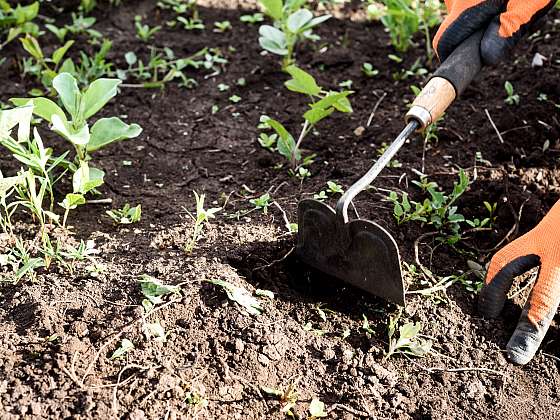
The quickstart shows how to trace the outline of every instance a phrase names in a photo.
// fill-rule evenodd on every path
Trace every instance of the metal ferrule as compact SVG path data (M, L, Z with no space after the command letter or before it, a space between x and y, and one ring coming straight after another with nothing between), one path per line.
M405 116L406 123L410 123L412 121L417 121L420 125L418 131L421 131L425 129L432 123L432 119L431 115L429 111L423 107L417 105L413 105Z

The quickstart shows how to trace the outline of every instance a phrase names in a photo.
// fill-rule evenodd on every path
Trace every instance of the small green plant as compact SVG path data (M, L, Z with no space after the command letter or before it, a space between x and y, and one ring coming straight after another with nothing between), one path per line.
M509 105L519 105L520 101L520 99L519 95L514 92L514 89L512 83L508 81L506 81L504 85L505 93L506 91L507 96L504 102Z
M240 17L240 21L248 24L253 25L264 21L264 15L261 13L256 13L243 15Z
M412 356L419 357L423 357L431 351L432 345L431 340L424 339L420 338L419 334L422 326L420 322L412 323L413 322L406 323L398 327L398 338L397 335L397 328L401 314L399 313L394 316L390 316L388 324L388 329L389 347L385 355L385 359L387 359L395 354L401 353Z
M430 196L426 198L421 202L417 202L410 200L406 192L402 193L400 199L396 192L391 192L388 198L394 205L394 215L399 225L411 221L420 221L434 226L438 231L451 233L449 240L454 237L454 241L460 240L460 223L465 222L465 217L459 212L455 202L462 196L469 186L469 179L465 172L461 169L459 173L459 180L454 185L452 192L448 194L439 190L437 183L428 181L426 177L422 177L420 181L413 181L418 186Z
M317 194L314 195L314 199L321 201L325 200L326 199L330 196L334 196L338 194L343 194L344 192L343 188L338 184L332 181L327 181L327 189L323 190L322 190Z
M214 23L214 32L220 33L224 33L231 30L232 28L231 22L227 20L223 20L225 21L218 21Z
M442 19L442 2L439 0L381 0L379 1L370 1L368 8L368 13L369 17L376 20L380 20L389 32L392 44L398 52L404 52L408 50L413 43L413 36L419 31L423 32L426 42L427 55L430 61L433 55L431 48L431 38L430 29L439 25Z
M278 121L267 117L264 121L267 127L271 127L277 133L276 142L276 151L285 158L290 161L292 171L297 172L298 165L302 159L300 148L302 142L309 133L313 130L317 123L328 117L336 111L343 113L352 113L352 108L348 96L353 93L347 90L339 92L327 91L318 85L315 80L310 74L295 66L290 66L285 69L293 77L284 84L291 91L303 94L310 98L309 109L303 114L304 124L298 138L297 142L290 132ZM273 148L271 136L263 140L269 149Z
M4 48L9 43L23 34L27 34L36 37L40 35L39 26L32 21L39 15L39 2L37 1L25 6L18 5L14 7L10 5L7 0L2 0L0 3L0 27L3 34L7 28L6 40L0 44L0 49Z
M258 210L262 210L265 215L266 213L267 215L269 206L273 203L270 202L271 198L271 197L269 193L265 193L259 197L248 201L254 206L254 208Z
M185 252L190 254L194 249L198 241L202 238L204 226L205 224L209 223L209 220L215 218L215 214L219 212L222 208L216 208L204 209L205 194L199 194L195 191L193 191L195 197L196 205L196 217L189 213L189 216L194 220L194 225L192 235L190 239L185 246Z
M178 22L182 23L184 29L189 31L194 30L204 30L205 26L202 20L192 17L194 18L186 18L182 16L180 16L176 18Z
M117 209L106 211L106 214L117 224L130 224L139 222L141 217L141 206L140 204L132 208L127 202L121 209Z
M314 17L312 12L307 9L303 8L305 1L297 0L260 0L261 5L263 6L266 13L274 22L274 26L266 25L262 25L259 29L259 43L264 50L283 57L282 68L285 70L294 63L294 51L298 42L303 39L310 39L314 40L318 39L312 32L313 28L330 18L330 15L325 15L318 17Z
M298 377L290 382L285 389L279 389L268 387L261 387L261 389L264 393L268 395L276 398L280 403L280 411L287 416L294 418L294 414L292 410L297 403L298 399L298 389L299 383L301 379Z
M147 43L157 32L161 30L161 26L150 27L149 25L142 23L142 16L136 15L134 19L135 23L136 34L139 39Z
M164 296L169 295L179 296L181 290L180 286L167 285L163 283L158 279L147 274L143 274L138 281L144 298L142 305L146 313L149 313L155 305L158 305L164 302Z
M371 63L365 62L362 66L362 71L364 75L371 78L376 76L379 74L379 70L375 69Z
M110 358L112 360L114 360L123 359L128 352L134 349L134 344L129 340L125 338L121 342L121 343L118 348L114 351Z

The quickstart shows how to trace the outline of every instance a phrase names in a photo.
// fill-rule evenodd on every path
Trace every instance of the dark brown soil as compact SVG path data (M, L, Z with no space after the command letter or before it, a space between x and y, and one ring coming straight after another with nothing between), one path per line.
M164 25L152 43L172 48L179 57L206 47L220 48L229 61L220 74L210 77L203 70L191 73L199 85L192 91L170 84L163 91L126 88L106 111L142 125L145 132L133 142L119 143L98 154L96 162L109 175L102 195L113 199L116 206L142 203L143 215L140 224L117 228L104 214L109 207L91 205L74 215L71 223L78 238L94 239L101 254L96 258L106 269L95 279L81 265L73 276L58 269L40 273L36 280L0 286L0 411L2 419L34 418L129 419L157 418L262 419L284 418L279 401L263 393L262 387L285 389L295 382L299 398L293 411L304 419L311 399L320 398L332 419L383 418L453 419L472 418L559 418L560 377L555 359L560 348L560 332L554 322L536 358L524 368L508 364L503 351L520 313L519 302L508 304L501 318L489 322L476 315L476 297L456 282L440 300L410 294L402 319L422 322L422 333L433 340L435 352L424 359L382 358L387 345L387 320L397 308L340 284L324 283L320 276L312 276L289 255L295 244L277 207L242 215L252 207L248 200L268 191L294 223L298 200L323 190L329 179L347 187L371 165L381 144L392 140L402 128L406 105L413 97L410 84L423 85L422 76L395 83L390 74L424 59L422 41L397 64L387 58L392 51L381 25L361 21L359 7L347 7L320 28L321 42L301 45L297 61L329 89L348 79L354 80L353 115L336 116L318 127L318 133L305 140L305 150L317 154L310 179L301 182L276 166L283 160L257 145L259 115L276 117L297 132L305 105L300 96L286 91L276 57L260 55L256 27L238 22L242 12L235 1L206 3L199 11L208 29L196 32L165 28L169 14L156 11L155 1L141 1L96 11L97 29L114 41L110 59L122 67L127 50L146 58L149 48L134 37L133 15L144 14L149 25ZM491 249L506 235L521 214L517 236L534 226L560 195L560 116L553 103L560 103L559 16L556 11L538 35L520 45L515 61L483 72L441 122L438 141L427 145L424 172L449 191L461 166L474 182L458 204L468 217L483 217L485 201L499 203L495 230L472 234L455 249L437 245L428 238L420 243L422 260L439 277L468 271L467 260L490 261ZM397 156L403 167L387 169L375 183L378 189L361 194L355 202L360 216L380 222L396 235L404 261L414 265L414 242L431 227L413 223L397 227L384 189L408 191L418 197L418 189L410 183L422 167L423 141L417 136ZM168 334L164 344L145 337L142 331L142 296L136 279L146 273L168 284L181 284L182 296L149 317L150 323L160 319ZM193 190L206 194L209 208L230 199L190 256L182 250L194 227L187 211L194 211ZM256 318L245 314L218 288L206 280L226 280L254 292L256 288L274 291L274 300L263 299L264 313ZM24 54L14 43L2 68L3 102L35 86L33 80L20 78L15 58ZM109 358L123 337L136 344L124 360ZM505 105L504 81L510 80L520 97L520 106ZM227 34L212 33L213 22L230 20L234 29ZM372 62L381 74L367 79L360 71L363 62ZM355 128L364 127L378 98L386 94L362 136L355 136ZM536 51L548 58L542 68L530 68ZM489 113L505 140L502 145L484 110ZM374 334L362 330L363 315L367 317ZM5 153L0 158L2 168L13 167ZM477 151L490 163L474 164ZM237 105L227 101L233 93L243 98ZM203 397L208 404L193 404L192 395ZM410 290L425 287L408 278ZM230 91L219 92L218 83L231 85ZM246 87L235 86L239 77L246 77ZM547 94L549 101L538 101L539 93ZM215 103L221 110L213 116L210 111ZM547 139L551 148L542 152Z

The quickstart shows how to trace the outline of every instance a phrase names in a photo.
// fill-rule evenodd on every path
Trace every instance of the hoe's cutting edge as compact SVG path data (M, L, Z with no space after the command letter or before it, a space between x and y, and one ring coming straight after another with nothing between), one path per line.
M461 44L438 69L414 102L406 116L407 126L366 174L348 189L339 200L335 210L318 200L306 199L299 202L298 209L298 221L299 225L296 252L299 259L308 265L372 294L381 297L399 305L405 305L405 289L402 276L399 250L394 239L388 231L372 221L362 219L348 220L348 206L358 194L370 185L415 131L423 130L439 118L470 83L481 70L480 45L482 32L477 32Z

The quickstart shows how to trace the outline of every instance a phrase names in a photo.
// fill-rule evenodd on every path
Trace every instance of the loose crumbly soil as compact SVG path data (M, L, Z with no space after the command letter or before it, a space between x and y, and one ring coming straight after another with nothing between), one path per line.
M114 199L114 206L142 203L143 215L139 225L116 227L104 214L109 206L91 205L71 216L76 239L95 239L105 270L95 279L80 265L73 276L56 268L15 285L4 283L0 289L0 411L2 419L34 418L127 419L159 418L258 419L284 418L279 401L263 393L262 387L284 389L297 382L298 401L293 411L304 418L311 398L320 398L332 419L385 418L451 419L474 418L559 418L560 377L554 356L560 356L560 333L554 322L535 360L523 368L508 363L503 351L520 313L520 302L508 303L500 319L483 321L476 313L476 298L458 283L449 288L444 302L410 294L402 319L422 322L424 335L434 341L434 353L424 359L382 358L387 345L386 320L397 308L343 285L312 275L293 259L294 236L288 235L281 210L272 205L267 214L257 211L235 218L225 216L251 209L248 200L268 191L293 223L298 200L322 190L329 179L347 187L371 165L381 144L391 141L402 128L406 104L414 97L408 85L424 83L418 76L396 83L390 74L423 59L423 40L398 65L386 57L393 52L382 26L366 22L358 5L347 6L320 28L321 42L301 45L297 61L330 89L346 79L352 79L354 114L337 116L319 125L317 133L304 141L306 152L318 155L310 169L313 176L302 183L276 167L283 160L257 145L259 115L276 117L297 132L305 105L301 97L286 91L276 57L261 55L256 27L239 23L239 16L255 5L231 0L208 2L199 11L208 29L188 32L164 27L170 13L157 10L154 1L129 2L120 7L96 11L97 29L114 41L110 59L124 67L123 53L132 50L142 57L149 55L147 45L134 38L133 15L142 14L148 24L164 26L152 43L172 48L178 56L191 54L206 46L220 48L230 61L219 75L209 77L205 71L192 72L199 85L190 91L171 84L161 91L125 88L106 110L107 115L120 114L145 128L139 139L112 146L97 155L95 162L108 173L102 196ZM414 137L397 156L403 167L387 169L371 189L355 200L359 216L377 221L394 233L405 262L414 264L414 242L431 228L417 223L397 227L384 189L407 191L418 198L414 170L422 170L449 191L460 168L466 168L473 183L458 205L468 217L484 216L483 201L498 202L496 229L472 234L458 249L435 245L430 236L419 242L422 262L440 276L466 272L468 258L486 264L494 248L521 217L512 238L532 228L560 196L560 121L554 103L560 103L559 16L556 11L536 37L522 43L514 62L484 71L440 123L439 140L424 147L421 137ZM182 294L149 317L150 323L160 319L168 335L165 343L147 339L142 330L142 298L136 279L146 273L170 284L181 284ZM229 196L225 210L211 223L191 256L182 251L194 225L186 210L194 211L193 190L206 194L208 206ZM265 313L256 317L245 314L208 280L225 280L252 291L258 288L274 291L274 299L261 298ZM33 88L33 80L20 78L16 62L23 53L15 44L6 48L7 60L2 67L2 101ZM122 361L108 359L123 337L136 345ZM520 96L520 106L505 105L504 81L510 80ZM225 34L211 32L214 21L231 20L234 30ZM360 71L363 62L371 62L381 73L368 79ZM543 68L530 67L536 52L546 56ZM368 334L360 327L366 315L375 334ZM503 145L485 113L486 109L503 137ZM379 98L383 97L368 128L366 122ZM426 287L407 277L409 290ZM0 156L1 169L10 167L8 155ZM193 404L191 395L202 397L208 404ZM216 89L219 82L232 86L226 93ZM235 105L227 100L233 93L243 98ZM474 163L478 150L489 163ZM239 77L246 77L246 87L235 86ZM536 100L540 92L547 95L549 102ZM210 111L215 103L221 110L213 116ZM362 136L354 134L357 127L365 127ZM325 310L326 320L320 318L319 306ZM56 19L69 20L66 12Z

